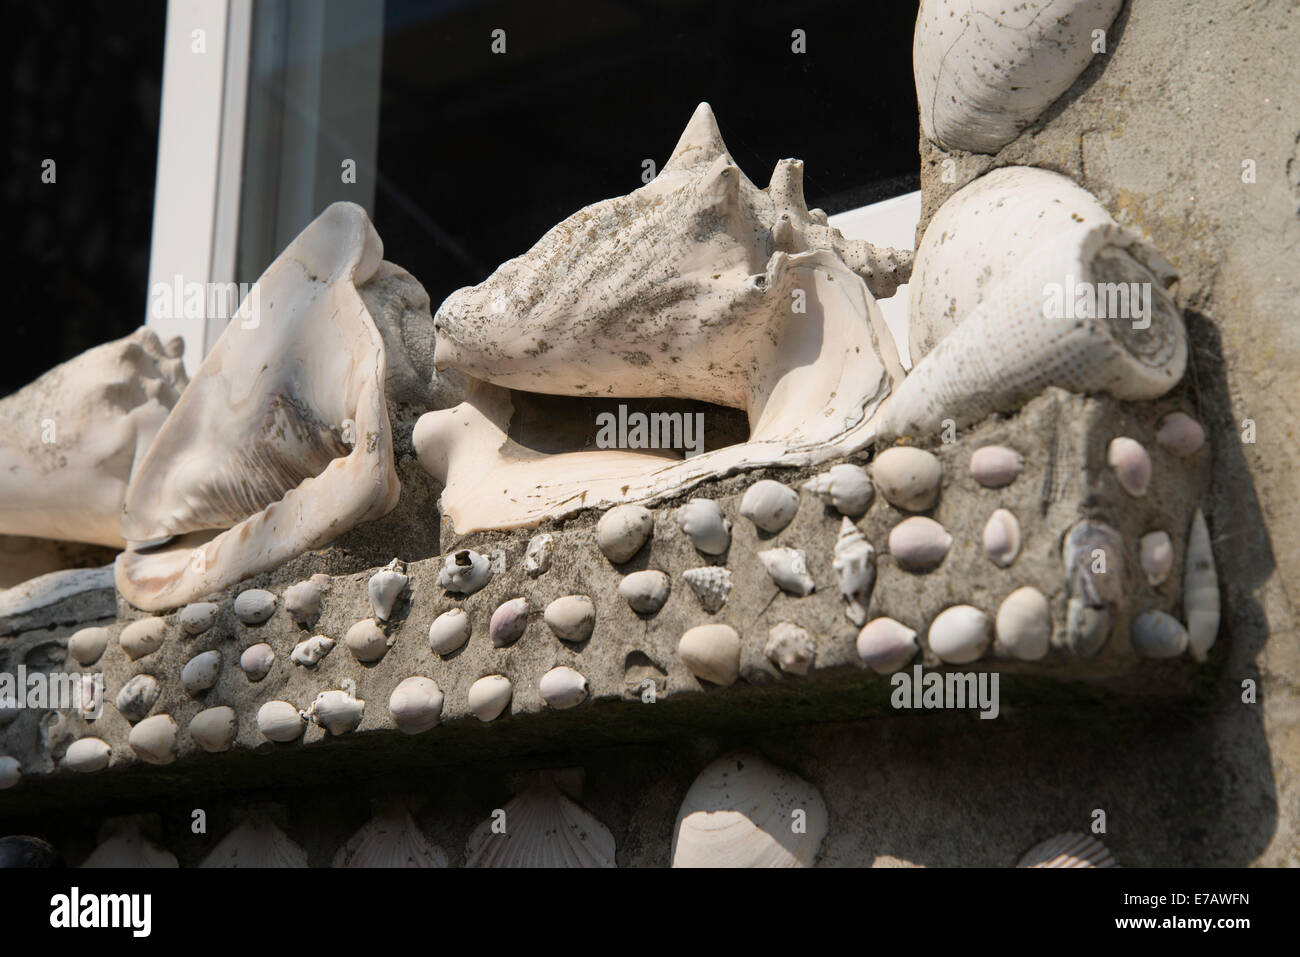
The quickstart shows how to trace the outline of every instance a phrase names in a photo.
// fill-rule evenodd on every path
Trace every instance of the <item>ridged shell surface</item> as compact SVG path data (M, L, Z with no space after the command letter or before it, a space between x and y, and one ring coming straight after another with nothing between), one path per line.
M446 854L428 840L405 808L393 808L381 812L354 834L335 856L332 866L336 868L444 868L448 866Z
M1075 832L1058 835L1034 846L1019 861L1017 868L1106 868L1118 866L1108 849L1095 837Z
M540 780L505 805L503 816L494 815L478 827L467 841L465 867L484 868L612 868L617 866L615 841L608 829L589 812L566 796L550 780Z
M277 825L261 816L254 816L238 826L218 844L200 864L201 868L305 868L309 865L306 852L289 838Z

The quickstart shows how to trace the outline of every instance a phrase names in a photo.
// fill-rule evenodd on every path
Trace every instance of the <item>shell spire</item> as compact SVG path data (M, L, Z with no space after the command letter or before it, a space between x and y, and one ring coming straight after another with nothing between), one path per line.
M709 164L721 156L726 156L728 162L732 162L709 102L700 102L677 142L670 157L661 172L687 170L702 164Z

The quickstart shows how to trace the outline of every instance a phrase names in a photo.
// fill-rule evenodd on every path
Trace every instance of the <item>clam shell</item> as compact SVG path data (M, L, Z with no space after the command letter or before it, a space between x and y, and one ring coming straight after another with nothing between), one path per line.
M368 592L375 617L381 621L387 621L399 597L407 587L410 578L405 574L406 564L395 558L388 566L373 575L368 581Z
M1131 643L1134 650L1140 657L1157 659L1177 657L1187 650L1189 641L1188 633L1181 623L1171 615L1159 610L1150 610L1136 617L1131 626Z
M119 645L132 661L138 660L155 652L162 646L165 636L166 622L160 618L145 618L127 624L119 635Z
M759 551L758 556L770 576L782 590L799 597L805 597L815 589L814 581L807 572L806 558L803 551L785 547Z
M276 596L270 592L262 589L247 589L239 594L234 600L234 611L238 620L246 625L257 625L266 622L274 612L276 604Z
M467 697L468 708L483 722L492 721L505 711L512 699L512 685L509 679L501 675L490 675L477 679L470 688Z
M819 791L805 780L768 762L755 751L726 754L704 768L688 790L678 814L671 854L674 868L812 867L828 830L828 812Z
M406 678L395 687L389 698L389 710L398 729L407 734L418 734L433 728L439 723L445 697L434 681L426 677L417 675Z
M275 654L273 648L265 642L252 645L243 651L240 658L240 666L250 681L255 682L262 680L269 672L275 661Z
M539 682L539 692L544 702L550 707L557 710L572 708L583 702L588 697L588 681L580 672L566 666L559 666L545 673Z
M330 690L319 693L308 710L307 715L309 720L337 736L353 731L361 722L364 712L365 702L349 693L341 690Z
M172 763L176 757L178 726L170 714L160 714L142 720L132 728L128 736L128 745L137 758L149 764L164 765Z
M181 685L191 694L196 694L209 689L216 683L219 677L222 660L221 651L210 650L193 657L183 668L181 674Z
M995 622L994 654L1000 657L1029 661L1041 660L1048 652L1051 637L1052 623L1048 600L1039 590L1031 586L1025 586L1015 590L1005 598L999 607Z
M465 644L471 634L471 618L462 608L453 608L438 616L429 626L428 641L431 650L440 655L449 655Z
M861 532L848 518L843 518L834 553L833 568L839 582L841 595L847 603L846 616L856 625L861 626L867 621L867 606L876 578L874 550Z
M20 781L22 776L20 763L15 758L8 756L0 756L0 791L15 787Z
M251 818L238 826L218 844L199 866L203 868L305 868L309 865L306 852L296 844L275 824L260 815Z
M527 626L529 609L527 599L521 597L509 600L497 607L490 620L489 635L494 647L504 647L517 641L523 634Z
M764 654L783 671L792 674L803 675L807 673L815 656L815 642L806 630L788 622L779 622L769 630L769 638L764 648Z
M1172 454L1181 458L1189 457L1201 449L1204 443L1205 431L1202 425L1195 419L1182 412L1173 412L1163 419L1156 436L1157 442Z
M594 605L589 597L584 595L570 595L553 600L544 611L544 620L557 637L567 642L582 642L590 638L594 627L596 615Z
M866 513L874 497L874 488L870 477L863 467L847 463L833 465L828 472L822 473L805 482L802 487L820 498L827 504L831 505L844 516L858 518Z
M196 636L205 632L213 626L219 616L220 609L217 604L210 602L199 602L186 605L179 613L178 621L181 628L187 635Z
M876 457L872 464L872 476L885 500L899 509L915 512L925 511L934 505L938 497L942 472L940 460L930 452L912 447L899 446L887 449Z
M1123 544L1118 532L1103 523L1084 519L1071 528L1063 544L1063 563L1066 567L1069 596L1067 607L1066 647L1081 657L1089 657L1099 652L1127 607L1123 553Z
M929 625L928 640L930 650L946 663L961 664L973 662L983 656L992 638L992 624L985 613L971 605L955 605L942 610Z
M326 657L335 646L336 642L327 636L317 635L296 644L290 658L296 664L307 667L313 667Z
M984 527L983 536L983 544L986 555L999 567L1006 568L1013 564L1019 553L1021 545L1021 535L1019 522L1015 515L1008 510L1002 508L995 510Z
M466 844L466 867L477 868L539 867L544 868L616 868L615 843L610 831L589 812L565 796L548 777L544 776L503 807L504 816L495 814L476 828ZM504 820L504 830L497 824Z
M1121 436L1113 439L1108 446L1107 461L1122 488L1132 497L1145 497L1149 485L1152 472L1152 464L1149 455L1141 444L1132 438Z
M439 575L439 585L447 591L464 595L472 594L482 588L491 580L493 574L490 559L470 549L462 549L446 556L444 566Z
M667 600L670 592L670 580L668 575L661 571L652 569L630 573L619 584L619 594L637 614L655 615Z
M75 661L84 666L92 665L101 658L106 649L110 635L109 629L102 627L90 627L81 629L72 635L68 640L67 648L69 653Z
M395 807L378 814L352 836L336 855L332 864L333 868L446 868L448 864L446 853L428 841L405 807Z
M676 519L679 526L701 554L713 556L725 553L730 545L731 523L725 517L716 501L704 499L692 499L676 511Z
M353 624L345 635L344 642L357 661L365 663L379 661L386 655L391 643L377 622L372 619L364 619Z
M1140 563L1149 585L1155 587L1165 583L1173 565L1173 545L1167 532L1158 530L1142 536L1139 543Z
M179 868L176 856L157 845L141 831L138 819L132 817L119 822L115 833L101 842L80 866L84 869L117 868Z
M297 740L305 730L307 722L296 707L287 701L278 700L264 703L259 709L257 715L257 723L260 731L268 740L283 743Z
M611 563L618 564L628 561L638 552L653 533L653 515L647 508L637 505L621 505L613 508L602 515L597 525L596 534L597 543L602 552Z
M140 674L127 680L116 696L114 704L119 713L129 722L136 723L145 717L156 702L160 694L160 687L156 678L147 674Z
M1107 868L1117 866L1109 850L1094 837L1075 832L1055 836L1031 848L1019 861L1017 868Z
M317 574L305 581L299 582L286 589L283 598L285 610L299 625L306 627L314 626L321 612L324 591L330 587L331 581L330 576L323 574Z
M553 536L546 533L541 533L531 538L526 549L523 564L524 571L531 578L536 578L548 571L552 563Z
M227 751L232 745L237 735L238 725L236 711L228 706L218 706L201 711L190 721L189 732L193 741L206 752L215 753Z
M683 577L697 597L702 607L709 613L716 613L724 606L732 589L730 570L716 566L705 566L684 571Z
M1196 661L1204 661L1217 636L1220 620L1220 597L1211 541L1203 511L1196 509L1189 532L1183 590L1184 609L1190 652Z
M1010 484L1023 472L1024 462L1021 454L1006 446L992 445L981 447L972 453L970 461L970 471L973 478L982 486L989 488L1001 488Z
M891 530L888 541L890 553L902 568L916 570L934 567L943 561L952 543L952 537L939 523L927 517L915 516L904 520Z
M798 494L792 489L775 480L765 479L757 482L747 489L742 499L739 511L741 515L749 520L760 530L774 534L786 528L798 510Z
M111 747L102 739L94 737L85 737L72 742L67 749L60 766L75 772L87 773L102 770L108 766L111 754Z
M916 641L916 632L893 618L881 617L870 621L859 631L856 641L857 654L865 664L879 674L890 674L899 670L915 655L919 647Z
M739 635L734 628L725 624L708 624L694 627L686 631L679 640L678 653L682 660L696 677L724 686L732 685L739 676L740 650L741 644Z

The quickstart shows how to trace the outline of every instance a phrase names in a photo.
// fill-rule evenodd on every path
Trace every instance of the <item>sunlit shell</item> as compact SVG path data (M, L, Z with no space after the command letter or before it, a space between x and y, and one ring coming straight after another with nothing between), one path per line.
M691 784L678 814L671 854L672 867L742 868L757 867L812 867L828 830L829 819L825 803L817 789L801 778L770 763L755 751L731 753L709 764Z
M712 624L693 627L685 632L678 643L678 655L696 677L724 686L733 684L739 676L739 668L741 641L735 629L725 624Z
M1158 443L1172 454L1181 458L1189 457L1201 449L1204 443L1205 435L1204 427L1195 419L1182 412L1174 412L1163 419L1156 437Z
M865 664L879 674L890 674L899 670L915 655L919 648L916 639L916 632L893 618L879 617L870 621L859 631L856 641L857 654Z
M227 751L234 742L238 728L237 715L233 708L226 706L217 706L200 712L190 721L189 732L192 740L205 751L214 753Z
M307 711L307 716L310 721L324 728L333 735L341 735L354 730L360 723L364 713L365 701L357 698L348 692L340 690L330 690L319 693Z
M1117 866L1110 852L1095 837L1075 832L1055 836L1031 848L1019 861L1017 868L1108 868Z
M808 574L805 553L799 550L784 547L759 551L758 556L770 576L782 590L799 597L810 595L815 587L812 577Z
M834 553L833 568L839 582L841 596L846 600L846 616L856 625L861 626L867 621L867 606L876 578L874 550L863 534L849 518L843 518Z
M1062 559L1066 569L1069 594L1067 605L1066 647L1077 655L1087 658L1098 653L1104 645L1127 607L1122 539L1117 531L1104 523L1085 519L1072 527L1063 544Z
M133 662L156 651L162 646L165 636L166 622L161 618L145 618L127 624L122 630L119 636L119 645Z
M783 671L792 674L803 675L807 673L814 659L816 646L812 636L804 629L789 622L779 622L769 630L769 638L764 648L764 654Z
M471 835L466 844L466 868L616 868L615 843L610 831L590 813L563 794L548 776L543 777L482 823Z
M305 868L309 865L306 852L296 844L277 826L259 814L242 823L223 839L199 865L203 868Z
M129 722L135 723L143 719L157 701L160 694L160 687L156 678L147 674L140 674L128 679L116 695L114 704L119 713Z
M683 571L683 578L692 589L704 610L710 613L716 613L724 606L732 589L731 575L730 570L716 566L706 566Z
M594 627L596 616L594 605L591 599L584 595L569 595L557 599L546 606L543 619L557 637L567 642L581 642L590 638Z
M725 517L717 502L709 499L692 499L676 510L676 522L698 551L705 555L720 555L726 552L730 544L731 524Z
M13 757L0 755L0 791L15 787L20 782L22 775L20 762Z
M1196 509L1189 533L1184 577L1183 600L1189 647L1195 661L1204 661L1217 636L1220 620L1220 596L1211 540L1203 511Z
M652 513L646 507L635 505L622 505L611 509L602 516L597 524L596 535L597 544L608 560L615 564L623 563L634 556L652 534L654 522Z
M72 658L84 666L93 665L103 654L106 649L110 635L109 629L103 627L91 627L81 629L72 635L68 640L67 649Z
M374 619L364 619L353 624L345 635L344 642L358 662L368 663L377 661L383 658L391 645L391 641Z
M239 594L234 600L234 611L239 621L247 625L257 625L266 622L275 611L276 603L275 595L263 589L247 589Z
M1019 522L1014 514L1008 510L1002 508L995 510L984 527L983 536L983 544L986 555L999 567L1006 568L1013 564L1019 553L1021 545L1021 535Z
M178 728L176 723L169 714L160 714L145 719L134 726L128 736L128 745L137 758L149 764L164 765L172 763L176 756Z
M1132 497L1145 497L1152 474L1152 463L1149 455L1141 444L1132 438L1121 436L1113 439L1108 446L1107 461L1122 488Z
M749 520L760 530L774 534L786 528L798 510L798 494L792 489L775 480L763 479L749 487L742 498L739 511L741 515Z
M320 616L324 591L331 586L330 576L323 574L315 574L310 579L295 584L286 589L283 598L285 610L302 627L313 627Z
M294 663L307 667L313 667L326 657L337 643L332 638L322 635L317 635L296 644L290 658Z
M527 546L523 562L524 571L530 578L536 578L548 571L552 563L553 536L546 533L539 533L531 538Z
M183 668L181 674L181 685L191 694L196 694L209 689L216 683L219 677L222 660L221 651L210 650L193 657Z
M470 549L462 549L446 556L444 560L444 566L439 575L439 585L447 591L464 595L472 594L486 585L493 576L490 559Z
M942 563L952 544L952 537L939 523L927 517L915 516L904 520L891 530L888 540L890 553L901 567L911 570L927 569Z
M439 723L444 701L444 695L435 682L427 677L417 675L406 678L395 687L389 698L389 710L398 729L407 734L419 734L434 727Z
M992 638L992 624L985 613L970 605L956 605L944 609L931 622L927 636L930 650L946 663L961 664L973 662L983 656Z
M1010 484L1020 475L1024 467L1024 461L1020 454L1007 446L993 445L981 447L973 452L970 461L970 471L973 478L982 486L989 488L999 488Z
M178 621L182 630L188 635L196 636L205 632L213 626L219 616L220 608L215 602L198 602L186 605L179 613Z
M843 515L853 518L859 517L866 513L874 497L874 488L870 477L862 467L847 463L841 463L805 482L802 487L816 495Z
M269 672L275 661L275 652L269 644L263 642L252 645L243 651L240 658L240 667L246 674L249 680L253 682L261 681Z
M1052 630L1052 625L1049 602L1042 592L1031 586L1024 586L1013 591L999 606L995 622L994 654L1000 657L1029 661L1041 660L1048 652Z
M489 635L494 647L504 647L515 642L524 634L528 622L529 608L527 599L521 597L506 601L496 608L491 618L489 626Z
M1167 532L1158 530L1142 536L1139 543L1140 563L1149 585L1155 587L1165 583L1172 569L1173 559L1173 545Z
M394 804L378 812L375 817L354 834L335 856L331 867L338 868L444 868L448 866L446 854L439 848L429 842L404 806Z
M75 741L68 747L60 765L73 771L85 773L98 771L108 766L111 754L111 747L102 739L94 737L85 737Z
M579 672L566 666L559 666L545 673L539 683L539 692L544 702L553 709L561 710L574 707L586 700L589 686L586 678Z
M297 707L286 701L279 700L267 702L260 707L257 714L257 723L260 731L269 740L282 743L298 740L308 724Z
M438 616L429 626L428 641L431 650L440 655L448 655L460 648L470 638L471 628L471 618L462 608L453 608Z
M925 511L935 504L939 493L942 471L939 459L930 452L913 447L897 446L886 449L874 459L871 470L874 481L886 501L900 509L915 512Z
M658 570L651 569L630 573L619 584L619 594L636 613L647 615L654 615L659 611L667 600L670 592L670 580L667 574Z
M116 826L110 836L103 840L80 866L86 869L111 868L178 868L179 864L175 855L160 847L142 832L138 818L130 817L116 822Z
M481 720L485 722L493 720L503 713L510 703L512 696L512 684L507 677L500 675L489 675L475 681L469 690L467 697L468 708Z
M406 573L406 564L395 558L388 566L373 575L368 581L368 593L376 619L387 622L399 597L407 587L409 579Z

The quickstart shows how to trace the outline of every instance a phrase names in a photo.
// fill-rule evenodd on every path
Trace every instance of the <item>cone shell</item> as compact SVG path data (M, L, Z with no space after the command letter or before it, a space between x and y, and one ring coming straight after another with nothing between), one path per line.
M927 569L938 565L943 561L952 543L952 537L939 523L927 517L916 516L904 520L891 530L888 541L890 552L901 567L911 570Z
M201 868L305 868L309 865L306 852L296 844L275 824L259 815L241 824L222 840L200 864Z
M464 609L453 608L438 616L429 626L428 639L431 650L440 655L449 655L464 645L471 635L471 619Z
M732 588L730 570L716 566L705 566L687 570L682 575L695 594L704 610L712 614L720 610L725 605Z
M832 466L829 471L816 476L804 483L803 488L817 495L827 504L831 505L844 516L858 518L866 513L874 497L874 488L870 477L862 467L852 464L843 463Z
M162 646L165 636L165 621L160 618L145 618L127 624L122 630L119 636L119 645L132 661L138 660L155 652Z
M550 707L557 710L562 710L574 707L586 700L588 693L588 681L580 672L566 666L559 666L545 673L539 683L539 691L543 701Z
M493 720L503 713L510 703L512 695L512 685L509 679L501 675L489 675L475 681L468 692L467 703L470 709L480 720L485 722Z
M494 830L494 825L502 817L494 815L479 826L466 842L466 866L473 868L616 868L615 843L610 831L590 813L563 794L549 778L544 777L504 806L504 831Z
M1094 837L1080 833L1064 833L1032 847L1017 864L1017 868L1107 868L1117 866L1110 852Z
M994 652L999 657L1035 662L1045 657L1049 649L1052 627L1049 601L1036 587L1024 586L1012 592L1000 605L996 616Z
M87 773L102 770L108 766L111 754L111 747L102 739L94 737L85 737L72 742L65 753L61 766L76 772Z
M295 706L285 701L269 701L260 707L257 714L257 723L260 731L269 740L284 743L297 740L306 728L306 721Z
M1189 648L1195 661L1204 661L1217 636L1220 620L1220 597L1210 536L1203 512L1197 508L1193 518L1188 539L1183 596Z
M236 712L228 706L217 706L200 712L190 721L189 732L192 739L205 751L212 753L228 751L237 736L237 719Z
M705 555L720 555L726 552L730 544L731 524L724 516L721 509L715 501L704 499L692 499L676 511L676 521L683 532L690 539L696 550Z
M446 868L448 864L446 854L439 848L429 842L405 807L395 807L378 814L352 836L336 855L332 864L333 868Z
M110 635L109 630L104 627L82 628L69 638L67 648L69 653L78 664L85 666L93 665L103 654L106 649Z
M434 727L439 723L445 697L434 681L424 676L411 676L400 682L389 697L389 710L398 729L407 734L419 734Z
M128 744L138 759L149 764L164 765L172 763L176 756L178 728L172 717L167 714L161 714L145 719L133 727L128 737Z
M740 649L741 645L739 634L731 626L723 624L695 626L684 633L678 644L678 653L682 660L696 677L718 685L729 686L739 678Z
M1013 513L1006 509L997 509L990 517L983 530L983 544L986 555L997 565L1002 568L1010 567L1015 561L1021 548L1021 535L1019 521Z
M598 546L609 561L618 564L628 561L639 551L652 534L654 523L652 513L641 505L623 505L612 508L602 516L598 523L596 533Z
M619 594L636 613L646 615L655 615L667 600L670 592L670 579L664 572L652 569L631 573L619 583Z
M761 530L773 534L779 532L790 523L798 509L798 495L794 490L774 480L764 479L749 487L743 496L740 507L740 514Z
M991 623L985 613L971 605L955 605L941 611L930 624L928 639L930 650L946 663L957 664L969 663L978 660L985 653L992 637Z
M917 652L916 632L892 618L880 617L868 622L859 632L856 642L857 651L863 663L879 674L890 674L902 668Z

